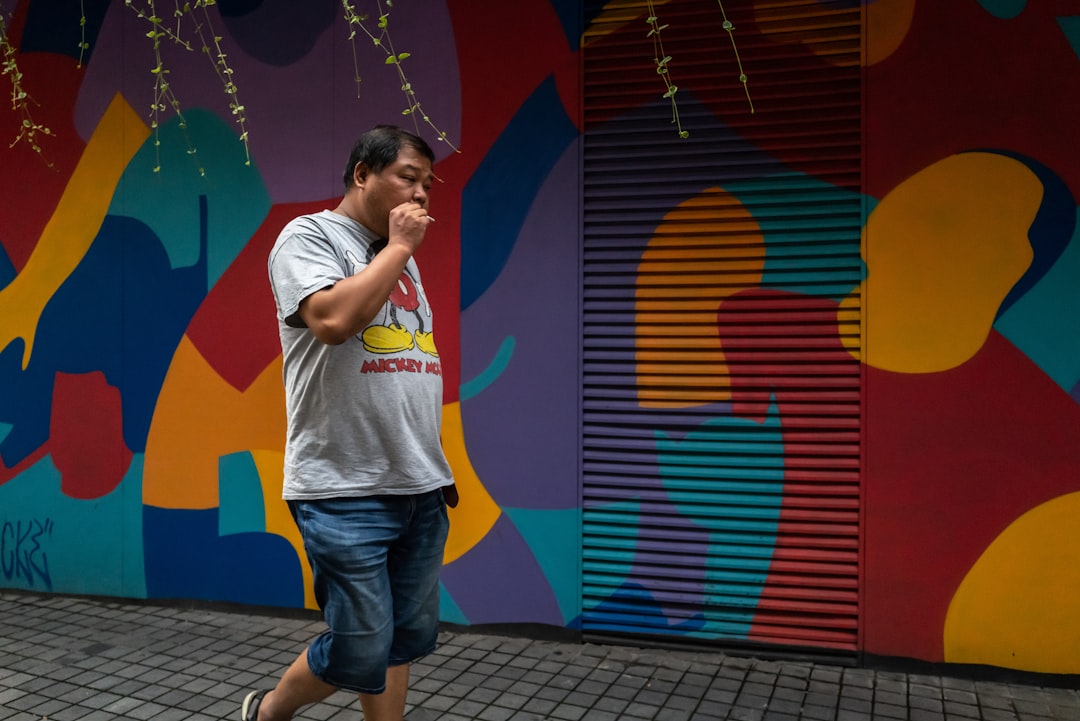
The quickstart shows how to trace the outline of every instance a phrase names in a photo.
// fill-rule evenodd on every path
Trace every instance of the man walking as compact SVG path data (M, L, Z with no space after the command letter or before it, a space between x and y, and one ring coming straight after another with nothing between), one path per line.
M451 471L441 447L442 378L428 303L414 257L432 220L427 210L434 154L423 139L393 126L378 126L359 137L344 172L345 193L338 207L292 220L280 233L268 262L282 345L288 426L283 493L301 533L313 574L315 596L329 627L287 668L274 690L249 692L241 708L242 721L281 721L341 688L359 694L365 721L402 721L411 662L433 651L438 634L439 576L448 528L446 501L456 502Z

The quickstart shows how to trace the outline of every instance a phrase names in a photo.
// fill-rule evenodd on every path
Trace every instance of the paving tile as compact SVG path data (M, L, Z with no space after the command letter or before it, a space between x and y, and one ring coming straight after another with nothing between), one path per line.
M700 652L689 653L587 643L561 643L443 630L438 649L413 667L407 721L616 721L1080 721L1080 698L1076 690L831 665ZM285 668L325 626L316 619L212 611L51 596L26 596L0 590L0 721L113 721L208 721L234 717L246 689L272 686ZM354 695L341 693L301 711L299 721L354 721L360 715Z

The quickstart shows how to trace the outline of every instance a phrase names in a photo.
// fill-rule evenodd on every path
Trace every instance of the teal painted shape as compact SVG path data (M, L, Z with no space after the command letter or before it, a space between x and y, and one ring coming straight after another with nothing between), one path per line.
M980 6L990 14L1000 19L1011 19L1016 17L1026 8L1027 0L978 0Z
M1057 18L1059 26L1062 30L1075 54L1080 58L1080 16L1062 17Z
M220 457L218 462L219 482L219 535L226 535L253 532L259 533L266 532L265 505L259 473L253 457L248 450Z
M763 235L767 253L760 286L817 297L844 298L866 277L866 267L861 255L861 237L865 220L875 204L872 198L837 187L802 173L788 173L751 180L725 183L723 189L736 197L756 221Z
M13 424L4 423L0 422L0 443L4 440L14 427Z
M443 584L440 581L440 607L439 618L441 622L462 625L470 625L470 622Z
M461 385L459 389L460 400L464 401L476 396L498 379L508 366L512 357L515 345L515 338L511 336L504 339L491 362L486 369L473 379Z
M149 227L162 242L173 268L192 267L198 263L204 250L201 245L203 227L198 196L207 196L206 240L207 288L212 287L248 242L271 208L271 199L256 168L245 164L244 148L232 128L213 113L193 108L185 113L187 123L186 134L196 151L197 164L188 153L188 141L176 118L160 127L160 172L154 173L154 167L159 163L152 134L126 168L112 199L109 214L135 218ZM198 162L205 170L205 176L198 175Z
M135 598L146 598L146 586L142 531L142 491L143 457L136 453L126 475L110 494L90 500L74 499L62 494L60 473L49 457L45 457L0 487L0 586L30 591Z
M639 498L635 497L595 506L585 514L584 533L589 534L589 523L605 520L605 514L610 513L614 522L635 530L639 525L641 504ZM613 594L626 584L633 568L637 545L636 540L621 539L607 539L612 545L623 544L623 553L609 559L605 562L601 580L604 585L611 587ZM592 611L604 605L608 599L604 598L591 599L586 598L582 600L585 610ZM590 577L587 569L583 569L583 584L588 585L598 580Z
M1064 390L1069 393L1080 380L1080 285L1077 281L1080 277L1080 210L1078 210L1077 226L1065 249L1055 263L1036 285L1014 303L994 324L994 328L1023 352Z
M751 629L758 601L768 577L783 498L784 451L779 411L773 402L763 423L732 416L712 418L679 440L657 431L657 452L661 478L669 498L680 515L710 532L708 557L704 577L703 601L705 624L686 634L704 638L728 637L747 638ZM732 472L739 473L741 469L753 469L753 474L741 473L741 481L729 482Z
M575 508L553 510L513 508L502 508L529 546L554 593L565 624L581 614L581 603L579 570L581 554L581 511Z

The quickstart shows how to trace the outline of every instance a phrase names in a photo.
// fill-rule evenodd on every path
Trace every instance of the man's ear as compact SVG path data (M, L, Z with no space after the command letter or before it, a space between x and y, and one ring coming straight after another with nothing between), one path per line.
M370 170L366 163L361 161L354 166L353 175L353 182L358 187L362 187L368 176Z

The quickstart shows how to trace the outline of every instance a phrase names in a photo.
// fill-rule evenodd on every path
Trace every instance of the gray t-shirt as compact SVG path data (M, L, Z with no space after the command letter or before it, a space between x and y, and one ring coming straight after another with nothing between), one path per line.
M303 298L363 270L373 255L376 236L351 218L329 211L297 217L283 228L270 254L268 268L277 308L286 395L287 427L283 498L308 500L334 497L423 493L454 482L440 442L442 402L441 364L433 341L431 312L414 259L410 259L386 305L362 333L337 346L322 343L305 327L297 312Z

